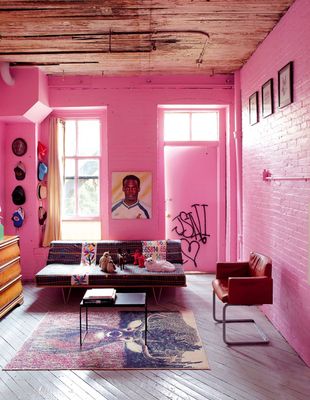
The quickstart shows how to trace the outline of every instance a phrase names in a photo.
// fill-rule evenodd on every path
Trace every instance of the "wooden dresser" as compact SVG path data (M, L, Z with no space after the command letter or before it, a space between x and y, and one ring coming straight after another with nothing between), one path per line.
M19 236L4 236L4 240L0 240L0 319L17 304L22 304L24 299L21 277L20 255L19 240Z

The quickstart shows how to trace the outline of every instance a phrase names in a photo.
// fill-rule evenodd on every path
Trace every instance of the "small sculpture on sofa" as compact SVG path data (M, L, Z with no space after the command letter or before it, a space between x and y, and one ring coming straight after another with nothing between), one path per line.
M175 267L173 264L166 260L154 260L152 259L154 258L150 257L145 260L145 266L148 271L153 272L171 272L175 271Z
M126 263L131 264L134 262L134 257L132 253L131 254L130 249L127 249L125 253L126 257Z
M127 261L127 254L125 253L119 248L117 254L117 263L118 267L122 270L124 270L125 265Z
M110 256L109 252L104 252L102 256L99 261L99 264L100 268L103 272L112 273L116 272L116 267L113 261L111 256Z
M145 264L145 257L142 253L138 259L138 264L139 268L143 268L145 267L144 262Z
M136 250L134 254L134 263L132 264L137 265L138 265L140 269L141 268L144 268L145 257L144 256L139 249L136 249Z
M138 249L136 249L133 255L134 260L133 264L135 265L139 265L139 259L142 254L140 250Z

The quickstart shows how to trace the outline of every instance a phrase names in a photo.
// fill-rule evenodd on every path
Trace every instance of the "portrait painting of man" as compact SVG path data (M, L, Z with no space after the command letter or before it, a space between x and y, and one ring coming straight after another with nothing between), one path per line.
M112 206L111 211L112 215L112 219L150 219L152 210L152 174L149 172L112 172Z

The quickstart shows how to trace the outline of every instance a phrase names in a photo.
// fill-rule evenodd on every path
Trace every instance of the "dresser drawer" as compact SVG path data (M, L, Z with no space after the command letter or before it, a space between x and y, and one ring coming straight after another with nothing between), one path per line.
M9 241L0 246L0 266L7 263L9 261L13 259L14 259L20 255L20 250L18 242L18 240L14 240L16 241Z
M0 266L0 288L17 277L21 274L20 257L19 257L7 262L7 263Z
M6 306L15 299L21 294L23 290L22 286L21 277L20 277L16 279L12 283L2 288L0 288L0 310Z

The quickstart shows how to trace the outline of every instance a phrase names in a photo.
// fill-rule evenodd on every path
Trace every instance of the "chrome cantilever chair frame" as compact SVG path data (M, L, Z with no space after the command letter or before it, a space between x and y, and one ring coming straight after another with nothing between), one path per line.
M269 343L269 340L267 336L263 331L257 324L254 319L227 319L226 314L228 306L246 306L244 305L231 304L225 303L223 307L222 314L222 319L218 319L216 316L216 295L213 289L213 319L217 322L223 324L222 328L223 336L223 341L228 345L264 345ZM255 326L259 334L262 339L261 341L231 341L227 340L226 329L226 323L254 323Z

